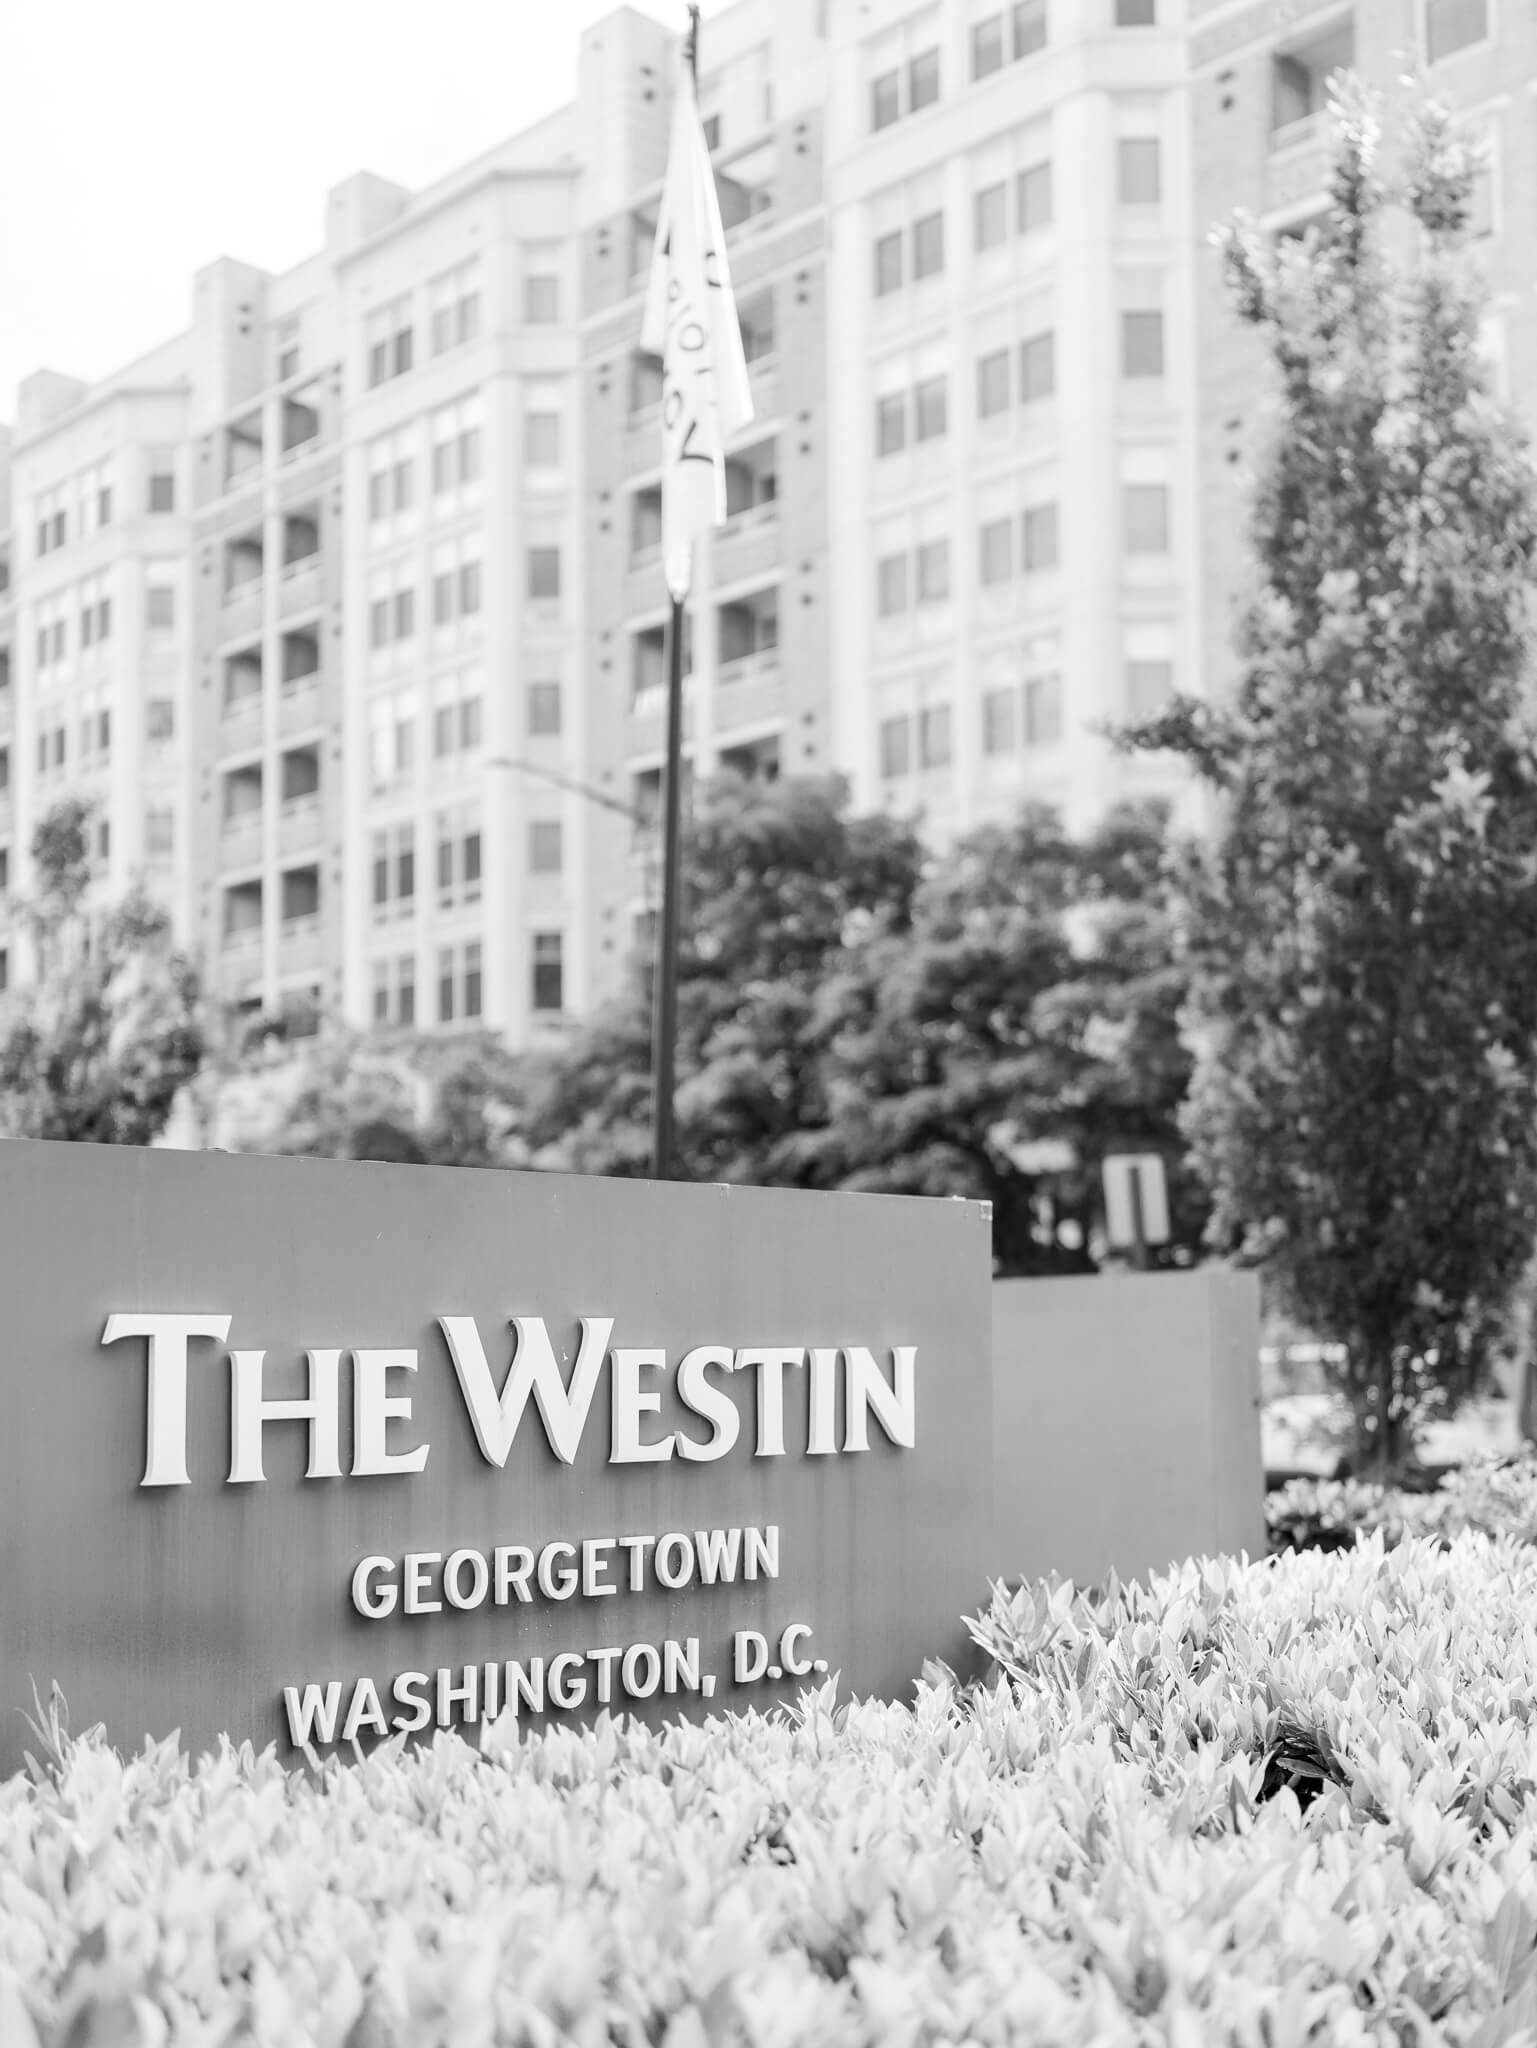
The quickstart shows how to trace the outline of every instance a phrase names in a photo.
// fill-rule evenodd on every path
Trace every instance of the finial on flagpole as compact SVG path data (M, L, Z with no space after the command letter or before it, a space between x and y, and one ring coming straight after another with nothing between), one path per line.
M699 4L689 4L687 10L689 21L689 28L685 48L686 59L691 79L697 89L697 61L700 9Z

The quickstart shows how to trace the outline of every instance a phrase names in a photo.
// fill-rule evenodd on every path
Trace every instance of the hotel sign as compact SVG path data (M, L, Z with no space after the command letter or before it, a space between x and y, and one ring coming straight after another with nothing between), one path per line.
M120 1744L177 1727L197 1747L225 1732L294 1754L513 1716L531 1727L608 1708L649 1718L771 1704L836 1671L846 1692L902 1694L928 1656L954 1654L989 1573L990 1259L986 1212L975 1204L8 1142L0 1145L0 1210L11 1343L0 1366L8 1425L1 1447L0 1772L16 1767L27 1733L17 1709L58 1680L76 1727L101 1719Z

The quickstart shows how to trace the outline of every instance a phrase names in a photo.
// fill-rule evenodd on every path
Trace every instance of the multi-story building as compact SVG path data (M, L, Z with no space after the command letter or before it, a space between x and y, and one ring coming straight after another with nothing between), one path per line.
M145 874L235 1010L504 1031L515 1044L612 991L657 905L667 603L660 562L660 365L639 346L679 53L674 34L625 6L584 32L573 104L419 193L361 173L328 195L323 247L281 276L225 259L197 275L188 331L96 387L42 371L23 386L10 468L0 447L0 891L21 885L36 818L66 788L94 795L101 891ZM1491 146L1478 223L1495 294L1486 337L1513 394L1537 406L1537 137L1526 107L1537 71L1537 17L1505 0L739 0L704 23L699 82L754 396L754 419L728 450L728 523L697 548L686 645L685 753L692 772L842 769L858 803L919 810L938 839L1039 796L1080 826L1117 795L1189 791L1171 761L1118 755L1105 728L1155 708L1172 686L1220 691L1241 559L1234 479L1255 408L1257 353L1224 304L1205 227L1240 202L1285 233L1321 203L1323 81L1350 61L1384 85L1418 64ZM27 974L23 931L0 938L0 973Z
M829 61L830 401L840 459L833 469L834 751L862 803L918 807L941 834L1011 809L1026 795L1054 802L1076 827L1118 795L1175 788L1169 761L1116 755L1103 727L1151 711L1196 669L1197 577L1189 139L1184 117L1182 12L1172 0L976 0L919 6L883 1L835 11Z
M1241 206L1272 236L1302 233L1324 205L1327 162L1327 90L1334 71L1352 68L1383 96L1385 168L1395 169L1403 116L1412 96L1426 90L1451 109L1461 129L1481 146L1482 163L1474 191L1472 250L1488 294L1482 337L1496 386L1531 422L1537 415L1537 9L1521 0L1189 0L1188 85L1196 228L1200 234ZM1217 265L1208 259L1195 274L1195 358L1199 364L1200 568L1204 692L1218 696L1232 682L1232 607L1244 574L1244 507L1250 463L1267 428L1255 397L1266 388L1260 339L1239 325L1226 300Z

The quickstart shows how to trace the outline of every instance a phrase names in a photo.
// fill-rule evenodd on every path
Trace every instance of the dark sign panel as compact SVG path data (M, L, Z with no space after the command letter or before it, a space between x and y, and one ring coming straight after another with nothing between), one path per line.
M225 1732L294 1754L514 1715L532 1727L609 1708L652 1719L769 1704L837 1672L845 1693L902 1695L928 1656L961 1653L961 1615L985 1597L991 1517L989 1227L979 1204L12 1142L0 1144L7 1347L0 1361L0 1773L16 1767L28 1735L18 1709L58 1680L76 1728L101 1719L121 1745L177 1728L198 1748Z

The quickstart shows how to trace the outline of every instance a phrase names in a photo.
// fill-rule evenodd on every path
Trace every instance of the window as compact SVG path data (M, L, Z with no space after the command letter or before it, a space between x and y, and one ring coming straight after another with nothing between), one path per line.
M375 922L411 917L415 909L415 830L413 822L406 821L372 832L372 915Z
M775 311L772 291L766 291L738 305L739 325L745 361L749 364L773 355L775 348Z
M1490 36L1489 0L1425 0L1425 34L1427 61L1434 63Z
M1015 690L1010 686L985 691L981 700L983 753L989 757L1015 752L1017 745L1017 700Z
M370 312L365 323L365 336L368 388L375 388L387 381L410 370L413 356L410 295L403 295Z
M986 419L1006 411L1009 404L1009 359L1007 349L999 349L979 358L977 364L977 406L979 418Z
M1047 43L1046 0L1013 0L1013 5L972 25L972 79L980 79L1002 68L1006 61L1018 61L1043 49Z
M554 409L526 411L524 456L527 467L534 469L558 469L561 461L561 419L559 411Z
M1145 26L1156 26L1156 0L1115 0L1115 26L1119 28Z
M1299 138L1310 139L1326 102L1328 82L1335 72L1349 69L1355 61L1354 19L1350 15L1271 53L1271 143L1282 148Z
M938 47L933 47L918 53L909 63L909 112L916 112L937 101L940 95L940 63Z
M1164 708L1172 692L1172 662L1166 658L1131 658L1126 663L1127 712L1134 721L1151 718Z
M532 937L532 1007L537 1012L560 1012L564 1007L563 974L563 935L559 932L535 932Z
M1117 144L1117 187L1119 203L1123 205L1157 205L1161 197L1160 143L1157 137L1121 137Z
M974 194L973 205L975 250L982 252L1002 245L1007 238L1007 186L1001 180Z
M949 541L942 538L920 544L917 550L916 565L917 602L921 606L946 602L950 596Z
M432 621L435 635L441 637L445 630L479 614L482 606L482 543L479 534L469 534L434 546L431 558L432 588Z
M871 130L878 131L895 122L901 115L900 94L900 71L892 70L874 78L871 87Z
M558 735L562 729L561 687L558 681L531 681L527 687L526 710L526 726L530 737L550 737Z
M1054 393L1054 330L1047 330L1024 339L1020 348L1021 403L1030 404L1050 398Z
M475 670L467 670L436 678L433 687L433 750L435 759L441 761L478 751L482 740L482 704L480 678Z
M894 230L877 238L874 248L875 274L875 296L880 298L900 290L903 281L902 234L900 230Z
M376 960L373 964L373 1017L376 1024L386 1024L392 1021L402 1026L412 1026L415 1021L415 994L416 966L414 954L404 954L392 959Z
M368 515L371 523L380 524L409 513L414 501L414 459L411 430L403 428L391 434L378 437L368 446Z
M146 626L152 630L172 630L176 624L175 584L152 576L146 587Z
M164 744L174 738L175 722L174 699L152 698L145 703L145 735L147 743L153 745ZM260 689L260 674L258 669L256 688Z
M926 707L920 711L918 722L918 743L919 765L921 769L935 769L949 766L951 759L951 713L948 705Z
M534 819L529 822L529 839L528 864L530 873L538 875L552 875L561 873L563 862L563 841L562 822L558 819Z
M111 629L111 602L104 573L83 581L80 587L80 647L84 649L109 637Z
M1053 216L1053 193L1051 163L1048 159L1022 168L1017 177L1018 231L1022 236L1038 232L1050 226Z
M438 1021L451 1024L457 1018L463 1021L475 1021L482 1015L482 949L479 941L470 941L461 946L440 948L438 954Z
M144 824L144 843L146 854L152 857L169 857L174 851L174 810L168 806L151 806L146 809Z
M1011 581L1013 574L1013 522L1007 517L984 522L979 531L979 572L981 585L988 589Z
M1163 315L1160 311L1124 311L1121 316L1121 359L1122 375L1127 378L1160 378L1164 373Z
M40 558L65 544L67 528L66 512L62 502L63 496L62 487L45 493L40 493L36 501L36 553Z
M432 489L435 501L456 496L462 504L473 501L482 473L483 405L477 393L434 411L431 421L432 467ZM438 511L450 509L438 504Z
M879 732L880 763L882 779L889 781L904 778L911 770L911 726L908 717L897 717L883 720Z
M885 457L902 451L906 442L906 397L902 392L883 396L876 401L876 451L878 457Z
M102 461L83 471L79 480L79 530L83 535L98 531L111 523L113 496L107 463Z
M8 792L10 786L10 752L8 747L0 747L0 793Z
M557 243L525 243L522 248L522 311L524 324L544 326L558 325L560 320L560 288L561 250Z
M419 705L418 689L412 686L371 699L368 708L370 781L375 793L396 788L410 781L414 773L416 754L416 729Z
M945 436L947 432L947 381L942 375L924 380L914 388L915 442L922 443Z
M1026 748L1043 747L1059 743L1062 730L1060 677L1053 673L1030 676L1023 685L1023 741Z
M468 803L439 811L436 820L436 887L438 908L445 910L477 902L481 894L481 824L478 804Z
M944 267L944 224L942 211L935 211L916 220L913 226L913 275L916 282L942 272Z
M1167 554L1169 544L1167 487L1160 483L1131 483L1123 487L1125 550L1131 555Z
M531 546L526 551L526 593L531 602L557 602L561 594L561 559L559 547L549 546Z
M876 603L877 615L883 618L897 616L906 612L908 605L907 571L908 565L906 552L887 554L876 563Z
M438 356L473 339L479 332L481 307L478 260L472 259L433 280L427 288L432 355Z
M1050 572L1059 566L1058 539L1058 505L1054 501L1028 507L1022 515L1022 566L1026 575Z
M403 562L373 573L369 580L369 643L372 650L379 651L411 639L415 635L414 588L406 579L410 572L408 566Z
M147 478L147 510L152 515L173 515L176 508L176 481L173 461L168 456L151 460Z

